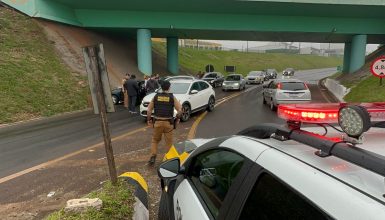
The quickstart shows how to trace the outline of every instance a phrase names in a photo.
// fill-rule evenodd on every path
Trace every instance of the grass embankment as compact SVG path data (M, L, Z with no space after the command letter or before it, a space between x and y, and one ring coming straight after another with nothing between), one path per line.
M351 90L350 93L346 96L345 96L344 100L348 102L385 102L385 79L382 86L379 85L379 78L372 76L368 76L357 84L353 84L345 85L352 89Z
M259 53L249 53L234 51L223 51L203 50L199 50L188 48L179 48L179 59L181 67L188 70L193 73L197 73L199 71L204 71L205 66L208 64L212 64L216 71L224 72L224 65L235 65L238 70L235 72L246 75L249 71L256 70L260 70L270 68L274 68L280 71L288 67L301 70L308 69L312 69L334 67L341 65L343 59L335 57L325 57L310 55L284 54L272 53L261 54ZM166 45L163 43L153 42L153 49L163 56L166 57Z
M60 113L83 109L87 108L87 99L88 89L86 85L86 78L76 73L72 73L70 69L61 61L52 44L46 37L41 27L32 19L10 10L0 7L0 124L29 119L44 116L49 116Z
M117 185L113 186L110 182L105 183L102 189L97 191L93 192L86 196L88 198L98 198L102 200L103 204L102 208L98 211L95 209L89 209L81 213L77 213L65 212L64 209L53 213L46 218L46 220L78 220L89 219L96 220L119 219L132 219L133 211L133 205L135 202L134 196L128 183L124 181L119 181Z
M353 103L366 102L385 102L385 80L383 80L383 84L381 87L379 81L381 80L378 78L373 76L370 72L370 68L372 60L369 60L364 66L363 68L355 73L349 74L344 74L339 72L330 77L331 78L339 81L343 85L347 88L349 88L352 90L343 98L347 102Z

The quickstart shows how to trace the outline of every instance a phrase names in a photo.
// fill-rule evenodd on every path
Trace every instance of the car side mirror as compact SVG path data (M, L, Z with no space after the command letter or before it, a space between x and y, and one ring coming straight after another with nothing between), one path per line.
M193 90L189 93L192 94L197 94L198 92L198 90Z
M158 171L158 176L163 179L173 178L177 176L178 176L180 168L180 162L179 158L175 158L170 160L169 160L162 163L159 168Z

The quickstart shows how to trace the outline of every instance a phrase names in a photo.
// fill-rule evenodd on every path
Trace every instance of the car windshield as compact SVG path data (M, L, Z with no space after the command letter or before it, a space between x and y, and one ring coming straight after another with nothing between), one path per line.
M284 90L294 91L301 90L305 90L307 89L305 84L302 82L285 82L281 83L281 89Z
M216 78L217 75L213 73L214 74L208 74L202 78Z
M177 94L186 94L190 86L190 83L181 83L171 82L170 93ZM159 89L158 93L161 93L162 91L163 90Z
M239 81L241 77L238 75L230 75L226 77L226 81Z
M262 72L251 72L247 75L252 76L258 76L262 75Z
M272 73L276 71L273 69L268 69L267 71L268 73Z

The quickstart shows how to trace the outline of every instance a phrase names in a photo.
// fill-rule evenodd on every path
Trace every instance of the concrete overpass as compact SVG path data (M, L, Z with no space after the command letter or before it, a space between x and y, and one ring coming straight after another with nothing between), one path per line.
M114 33L137 39L138 69L149 76L152 72L151 37L158 37L167 38L167 64L170 72L177 74L178 70L178 38L232 40L279 41L345 43L344 72L354 72L364 65L366 44L371 43L385 44L385 0L323 0L161 0L116 0L112 1L96 0L0 0L0 1L32 17L41 18L87 28Z

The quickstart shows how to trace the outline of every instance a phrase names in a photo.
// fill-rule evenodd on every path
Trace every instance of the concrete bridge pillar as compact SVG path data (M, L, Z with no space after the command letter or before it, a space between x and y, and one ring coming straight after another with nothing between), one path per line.
M367 35L356 35L352 37L351 48L350 58L349 69L349 73L352 73L360 69L365 63L366 48L367 40Z
M151 31L148 29L138 29L137 32L137 55L138 69L143 73L148 76L152 75L152 48L151 35Z
M349 42L347 42L345 43L344 52L343 68L342 72L345 73L349 73L350 64L351 54L351 43Z
M179 67L178 54L178 38L174 37L168 37L167 40L167 67L170 72L175 75L178 74Z

